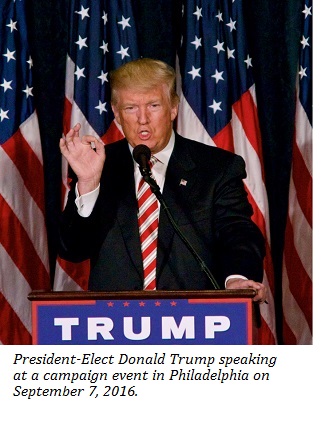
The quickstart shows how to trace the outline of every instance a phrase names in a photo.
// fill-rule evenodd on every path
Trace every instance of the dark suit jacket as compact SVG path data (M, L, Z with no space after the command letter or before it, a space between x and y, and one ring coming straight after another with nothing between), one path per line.
M242 180L245 176L244 162L242 158L227 151L185 139L176 134L175 146L168 166L163 193L163 197L177 224L207 265L222 288L226 277L232 274L239 274L258 281L262 281L263 271L264 241L260 232L250 218L252 210L247 198ZM91 273L89 283L89 290L101 291L141 290L143 285L143 275L137 217L137 202L135 192L133 161L126 140L122 140L116 143L106 146L106 159L101 180L100 193L93 211L89 218L83 218L78 215L75 204L74 183L62 218L60 233L60 255L65 259L76 262L91 258ZM159 222L157 265L157 290L192 290L213 289L207 277L186 246L174 231L162 207Z

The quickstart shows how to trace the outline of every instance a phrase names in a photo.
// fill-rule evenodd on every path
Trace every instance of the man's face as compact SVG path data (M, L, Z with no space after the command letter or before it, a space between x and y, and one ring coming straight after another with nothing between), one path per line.
M156 153L162 150L168 144L171 134L173 121L177 115L178 106L171 106L168 96L163 86L160 85L152 90L144 92L127 89L117 91L117 104L111 106L117 121L121 126L124 134L129 143L134 147L140 144L143 144L149 147L152 153Z

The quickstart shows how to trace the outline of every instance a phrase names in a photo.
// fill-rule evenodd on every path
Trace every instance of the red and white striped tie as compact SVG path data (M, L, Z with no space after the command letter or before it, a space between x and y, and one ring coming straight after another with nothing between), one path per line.
M142 255L144 276L144 290L156 290L156 258L157 250L158 228L158 224L159 208L157 199L155 195L151 190L149 184L145 182L143 178L142 178L139 184L137 195L138 205L138 221ZM155 157L151 157L150 163L151 167L155 164L157 160Z

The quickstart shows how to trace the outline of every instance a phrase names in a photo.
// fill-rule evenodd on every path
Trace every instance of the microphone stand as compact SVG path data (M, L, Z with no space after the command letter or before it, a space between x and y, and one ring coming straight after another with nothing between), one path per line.
M161 205L165 212L172 226L177 234L181 239L186 246L190 251L200 266L202 271L205 273L212 285L216 290L221 290L217 282L212 274L210 270L191 244L185 236L181 231L175 221L163 197L159 187L154 179L151 175L150 169L144 169L140 167L141 173L145 181L149 184L152 191L156 196Z

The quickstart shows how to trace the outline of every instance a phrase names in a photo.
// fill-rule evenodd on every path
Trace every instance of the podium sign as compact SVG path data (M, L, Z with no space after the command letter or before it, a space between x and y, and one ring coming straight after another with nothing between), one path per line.
M251 290L244 290L241 295L229 295L212 291L204 293L186 292L144 293L87 293L33 293L29 297L32 302L33 344L56 345L97 345L133 345L137 344L152 345L185 345L252 344L252 309ZM245 296L245 291L249 291L249 297Z

